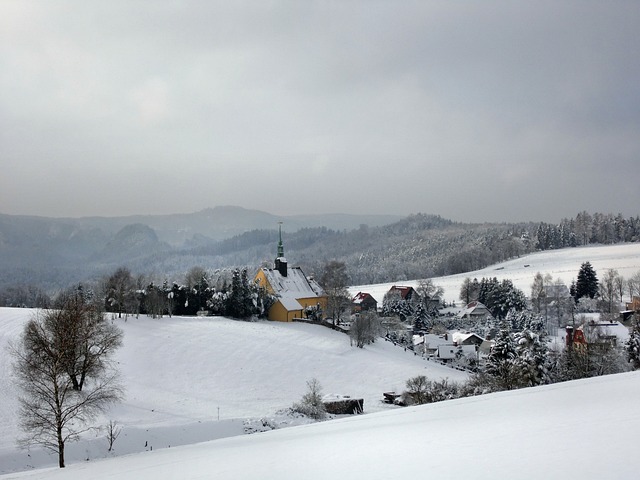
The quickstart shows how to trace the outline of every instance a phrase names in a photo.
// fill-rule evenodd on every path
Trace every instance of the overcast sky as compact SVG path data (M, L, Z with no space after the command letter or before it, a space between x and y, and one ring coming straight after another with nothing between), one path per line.
M460 221L560 220L583 211L640 214L640 11L639 1L370 1L310 2L148 1L0 1L0 213L67 216L187 213L218 205L237 205L283 215L310 213L432 213Z

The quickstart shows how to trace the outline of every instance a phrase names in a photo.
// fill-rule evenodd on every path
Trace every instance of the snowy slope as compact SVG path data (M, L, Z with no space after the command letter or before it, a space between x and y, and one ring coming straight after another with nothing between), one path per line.
M615 269L625 278L629 278L640 270L640 243L605 246L592 246L539 252L514 259L479 270L462 274L433 278L434 283L444 289L444 299L448 302L454 301L459 304L459 294L461 286L465 278L491 278L495 277L499 280L508 279L512 280L515 286L529 296L534 277L537 272L552 274L554 280L560 278L568 287L576 277L581 265L584 261L589 261L600 279L606 270L610 268ZM418 281L399 281L394 283L354 286L349 289L353 296L360 291L370 293L378 302L381 307L384 295L392 285L404 285L417 287Z
M258 434L217 440L200 444L72 465L64 470L49 469L5 476L1 478L84 480L88 478L98 480L135 479L139 480L224 478L229 479L384 479L395 478L482 479L506 478L513 479L638 479L640 467L636 441L640 418L635 402L640 395L640 372L636 372L450 401Z
M147 317L116 321L124 332L124 346L116 353L127 394L124 402L116 406L98 425L105 425L110 418L126 428L115 446L118 454L144 450L145 443L156 448L195 442L243 433L241 419L252 417L269 417L279 410L289 407L306 392L306 381L315 377L320 381L325 394L342 394L363 398L365 413L394 408L381 402L383 392L402 389L407 378L422 374L435 378L465 379L464 373L426 361L383 340L363 349L351 348L348 336L320 326L269 322L248 323L219 318L165 318L154 320ZM26 465L41 466L55 463L55 458L32 452L16 451L15 440L19 432L16 425L17 391L10 377L10 359L5 346L11 340L17 339L33 310L0 308L0 473L24 469ZM104 434L97 434L80 445L71 444L67 456L69 462L105 456Z

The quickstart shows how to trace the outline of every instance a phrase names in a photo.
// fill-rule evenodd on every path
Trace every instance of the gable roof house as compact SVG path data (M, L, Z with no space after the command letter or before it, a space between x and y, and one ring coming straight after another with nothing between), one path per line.
M605 348L612 346L624 345L628 340L630 336L629 329L617 321L597 321L592 320L581 325L575 329L571 326L566 326L566 335L565 340L567 346L585 345L588 344L598 347Z
M327 298L321 286L313 279L305 275L300 267L289 267L284 255L281 228L279 234L278 253L274 263L274 268L260 268L256 274L254 281L261 287L265 288L267 292L276 297L276 301L268 310L268 320L288 322L298 319L305 318L305 310L309 308L326 310Z
M358 292L352 299L352 308L353 312L358 312L370 310L377 311L377 302L374 297L370 294L365 292Z
M410 286L399 286L393 285L385 295L390 298L394 296L398 297L402 300L409 302L416 303L420 302L421 298L414 288Z
M492 318L493 316L485 305L477 301L475 301L468 304L458 315L459 318L475 319Z

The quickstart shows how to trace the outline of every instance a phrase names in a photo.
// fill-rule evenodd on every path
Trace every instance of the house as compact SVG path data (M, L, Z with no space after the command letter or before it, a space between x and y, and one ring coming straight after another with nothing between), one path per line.
M352 299L352 312L357 313L368 310L377 311L377 302L371 294L363 292L358 292Z
M399 297L399 299L409 302L416 303L420 302L420 296L413 287L409 286L397 286L393 285L385 295L385 296L390 298L395 297Z
M451 345L452 343L451 339L448 339L448 335L425 334L418 334L413 336L414 351L425 355L426 356L436 356L439 346L444 345Z
M261 287L265 288L268 293L276 297L276 302L269 308L268 315L269 320L288 322L305 317L305 313L308 309L325 311L327 303L327 298L321 286L313 279L305 275L300 267L289 267L284 254L284 249L282 241L281 227L279 233L279 239L277 256L274 263L274 268L261 268L256 274L254 281Z
M574 329L571 325L566 327L566 342L567 346L577 346L593 345L602 347L611 346L621 346L628 340L630 336L628 328L618 321L596 321L592 320Z
M453 332L451 335L454 345L473 345L479 347L482 345L485 340L477 334L473 333L457 332Z
M463 357L467 357L471 356L476 357L477 355L477 349L475 345L459 345L449 344L447 345L439 345L435 356L439 359L445 361Z
M631 311L633 311L637 313L640 313L640 297L636 296L633 296L631 302L627 302L626 305L626 310Z
M464 309L459 312L458 316L459 318L474 319L494 318L486 306L480 302L475 301L468 304Z

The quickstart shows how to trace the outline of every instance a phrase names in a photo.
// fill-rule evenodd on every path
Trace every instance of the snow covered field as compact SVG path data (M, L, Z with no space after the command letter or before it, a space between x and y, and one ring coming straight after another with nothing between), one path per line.
M444 288L444 300L460 305L459 294L461 286L465 278L491 278L495 277L499 280L509 279L529 297L534 276L538 272L551 274L554 280L560 279L569 287L572 281L577 278L578 272L582 263L589 261L600 279L607 269L615 269L625 278L629 278L640 270L640 243L604 246L593 246L544 251L535 253L484 268L476 271L450 276L433 278L434 283ZM394 283L354 286L349 289L353 296L360 291L370 293L378 302L378 306L382 305L384 294L394 285L417 286L418 281L399 281Z
M637 454L637 432L640 425L640 413L635 404L640 395L640 372L635 372L456 400L360 416L246 436L241 436L181 447L160 450L106 460L78 463L63 469L46 469L11 475L2 478L65 480L134 479L138 480L223 478L228 479L384 479L397 478L482 479L506 478L513 479L638 479L640 460Z
M405 381L410 377L423 374L431 378L465 379L466 374L422 359L382 340L363 349L351 348L348 336L323 327L298 323L288 324L269 322L248 323L220 318L131 318L115 320L124 332L124 346L116 353L127 394L124 402L116 406L98 425L105 426L111 419L125 428L115 444L116 454L122 454L198 442L243 433L243 419L269 417L297 402L306 391L306 381L315 377L320 381L325 394L343 394L364 399L365 413L395 408L381 402L383 392L403 389ZM0 474L32 467L56 464L56 457L34 450L27 452L18 450L14 442L19 432L16 423L17 391L11 378L10 360L6 347L7 343L18 338L25 322L35 310L0 308ZM66 464L107 456L105 432L96 432L77 444L69 444Z

